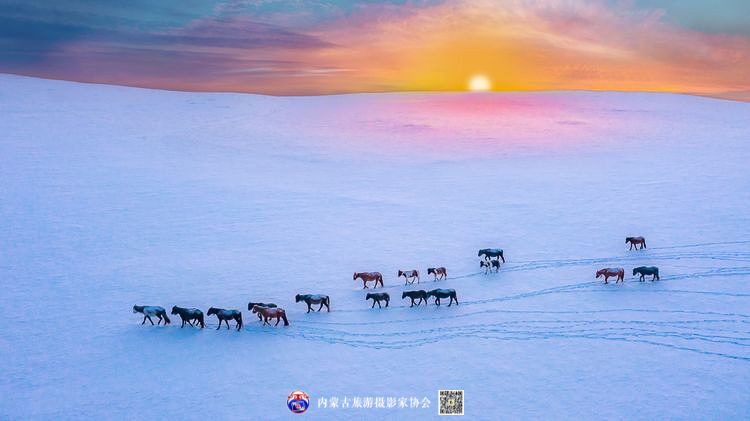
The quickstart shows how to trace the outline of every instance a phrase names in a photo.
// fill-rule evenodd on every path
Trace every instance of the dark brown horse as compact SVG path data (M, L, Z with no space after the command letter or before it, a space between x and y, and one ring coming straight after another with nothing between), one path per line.
M269 324L268 320L275 318L277 319L275 326L278 326L280 320L284 320L284 326L290 326L284 309L282 308L268 308L257 305L253 307L253 313L257 313L263 316L264 320L264 325Z
M377 287L378 281L383 288L383 278L381 272L355 272L353 275L353 280L356 280L358 278L362 279L363 283L363 289L368 288L367 283L374 280L375 284L373 288Z
M491 258L502 259L502 262L505 263L504 255L502 249L480 249L478 253L478 256L484 256L485 260L490 260Z
M273 308L277 307L277 305L273 303L248 302L248 311L252 311L253 307L257 305L269 308ZM262 317L259 313L258 316L259 320L262 320Z
M397 278L399 278L404 275L405 281L405 286L407 283L409 284L413 284L415 277L418 284L420 282L419 273L417 270L413 270L405 271L400 270L399 269ZM411 279L411 282L408 282L408 280Z
M198 309L192 308L184 308L176 306L173 306L171 313L173 315L180 315L182 322L181 328L185 326L186 321L190 326L200 326L201 329L205 327L204 319L204 315L202 311ZM196 321L196 325L191 322L194 320Z
M242 315L239 310L230 310L218 308L211 307L206 314L208 316L212 315L216 315L219 321L219 325L216 330L220 329L222 322L226 323L227 329L229 329L228 320L236 320L236 328L238 332L243 326Z
M640 275L640 281L645 281L645 275L651 275L652 277L651 281L660 280L658 267L647 267L641 266L643 267L638 267L634 268L632 272L633 276Z
M607 284L609 277L616 277L616 283L624 282L624 268L604 268L596 271L596 278L604 277L604 283Z
M457 295L455 289L435 289L427 292L427 297L431 296L435 297L435 304L440 307L440 298L450 298L450 301L448 307L450 307L454 301L458 305Z
M380 309L381 308L382 308L380 301L384 300L386 303L386 307L388 307L390 299L390 297L388 293L368 293L366 296L366 300L373 299L373 304L371 308L374 308L375 303L377 303Z
M328 312L330 312L330 300L329 296L325 295L299 294L295 296L296 302L304 301L308 307L308 314L312 309L312 304L319 304L318 313L322 308L324 306L326 306Z
M402 294L402 299L408 297L411 299L411 303L410 308L415 305L415 300L419 298L418 307L424 301L427 306L427 292L424 290L418 290L416 291L404 291Z
M638 237L626 237L625 244L630 243L630 247L629 250L632 250L635 245L636 250L637 248L638 250L640 245L640 249L647 248L646 246L646 242L645 238L641 236L636 236Z
M438 280L438 276L439 276L441 280L445 278L447 278L447 271L445 267L439 267L435 268L428 268L427 270L427 274L433 274L435 278L434 277L434 281Z

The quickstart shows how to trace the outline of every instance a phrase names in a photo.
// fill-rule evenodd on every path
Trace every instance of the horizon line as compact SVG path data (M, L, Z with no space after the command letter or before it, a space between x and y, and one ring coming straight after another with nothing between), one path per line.
M644 93L685 95L720 100L746 103L750 103L750 90L717 92L713 93L707 92L686 92L663 90L629 90L607 89L578 88L540 89L516 89L477 91L465 90L431 90L427 89L401 90L384 90L340 91L324 93L296 94L274 94L235 90L219 90L176 88L161 87L144 84L135 84L112 82L100 82L30 75L10 72L0 72L0 75L5 75L24 78L76 83L80 84L97 85L173 92L219 94L243 94L278 98L339 96L348 95L401 94L492 94L574 92Z

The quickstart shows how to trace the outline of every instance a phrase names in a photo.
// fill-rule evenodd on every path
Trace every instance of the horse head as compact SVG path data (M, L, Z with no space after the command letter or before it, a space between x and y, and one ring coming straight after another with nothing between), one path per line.
M295 302L299 302L303 300L303 296L299 294L298 293L295 297Z
M358 275L358 273L354 272L353 276L353 280L356 280Z
M626 237L625 242L626 243L631 242L633 239L633 237Z
M402 299L406 298L407 295L406 292L402 292Z
M367 293L366 296L366 300L368 300L375 297L374 296L372 293Z
M399 277L405 275L403 271L401 270L399 270L398 273L397 277Z
M173 306L172 311L171 309L171 314L174 315L178 314L177 309L178 307L177 306Z
M214 314L218 314L219 309L212 307L208 309L207 315L209 316Z
M596 272L596 277L597 279L601 277L604 273L606 271L605 269L601 269Z

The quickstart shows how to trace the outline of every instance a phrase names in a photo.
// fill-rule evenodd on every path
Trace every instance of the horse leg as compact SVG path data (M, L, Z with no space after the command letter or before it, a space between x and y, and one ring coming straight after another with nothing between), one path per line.
M153 325L154 325L153 321L150 316L146 315L148 316L146 316L151 323Z
M144 319L143 320L142 325L145 324L145 323L147 316L144 315Z
M307 303L308 307L307 313L309 313L311 310L311 305L309 302Z
M219 330L221 326L222 322L221 318L220 320L219 318L219 324L216 330Z
M415 299L411 298L411 303L410 308L414 306L414 300Z
M376 302L375 298L374 300L373 298L373 303L371 307L372 308L374 308L374 306Z
M279 315L277 318L277 322L276 322L275 326L279 326L278 325L281 319Z
M320 312L323 306L324 302L325 301L321 301L321 304L320 304L318 312Z
M389 305L389 300L386 300L386 309Z

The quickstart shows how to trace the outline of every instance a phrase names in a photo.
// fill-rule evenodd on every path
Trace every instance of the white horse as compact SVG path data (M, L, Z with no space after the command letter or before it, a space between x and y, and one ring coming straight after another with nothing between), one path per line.
M142 324L143 325L147 319L154 325L153 320L150 318L153 316L158 317L158 324L160 324L164 319L165 325L171 323L164 308L159 306L143 306L133 305L133 313L139 313L144 314L144 318Z

